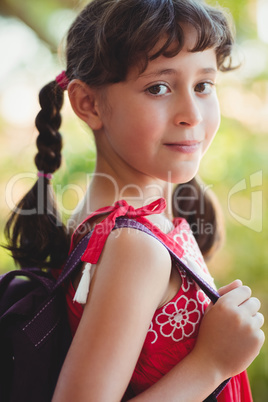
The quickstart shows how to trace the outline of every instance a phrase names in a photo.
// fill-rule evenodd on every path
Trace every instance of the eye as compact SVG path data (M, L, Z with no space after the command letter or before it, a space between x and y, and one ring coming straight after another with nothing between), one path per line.
M156 96L159 96L167 94L169 91L169 87L168 89L167 85L161 84L157 84L150 87L146 90L149 94Z
M195 91L201 94L210 94L212 92L213 88L216 85L212 82L200 82L202 83L198 83L195 87Z

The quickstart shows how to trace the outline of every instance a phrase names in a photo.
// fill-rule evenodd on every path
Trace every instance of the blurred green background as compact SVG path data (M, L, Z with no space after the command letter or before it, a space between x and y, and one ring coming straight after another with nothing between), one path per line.
M267 211L268 165L267 161L268 147L268 0L220 0L218 4L230 10L235 22L237 37L236 59L242 63L240 70L220 75L218 82L218 91L222 113L222 124L216 139L202 161L200 174L205 183L212 188L218 197L223 210L226 227L226 240L224 246L208 264L218 286L237 278L250 285L255 295L261 299L263 312L268 323L268 220ZM15 203L36 179L36 171L33 161L36 133L33 120L39 109L37 95L40 88L55 77L64 67L61 52L62 39L75 16L85 2L72 0L0 0L0 147L1 151L0 166L0 219L1 243L4 242L3 227L9 213ZM95 148L91 133L74 115L66 98L63 112L64 160L62 168L55 174L53 182L64 221L70 215L82 197L94 167ZM267 342L258 357L248 370L255 402L268 402L268 347ZM6 250L0 249L0 274L15 267Z

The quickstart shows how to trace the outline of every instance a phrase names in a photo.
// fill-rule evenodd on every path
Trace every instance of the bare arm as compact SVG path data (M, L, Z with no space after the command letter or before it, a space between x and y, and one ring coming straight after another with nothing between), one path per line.
M107 242L96 271L82 318L63 367L54 397L53 402L71 401L84 402L120 401L128 384L137 361L152 317L156 309L161 302L169 281L171 265L170 257L166 249L155 240L143 233L129 232L123 230L118 237L110 236ZM200 332L196 346L190 354L156 384L133 400L140 401L161 401L165 400L202 401L226 378L243 370L257 354L263 339L259 329L261 319L256 313L259 307L254 301L241 312L237 307L249 300L250 292L246 288L239 286L238 291L232 290L206 314L201 325ZM245 354L245 348L234 356L230 347L234 341L241 343L241 335L245 346L249 348ZM248 329L251 315L256 316L255 325ZM224 359L228 349L231 356L227 365ZM216 326L221 334L211 331ZM245 326L242 317L247 316ZM226 288L224 292L231 290L232 286ZM233 361L237 362L233 371ZM230 322L236 323L231 328Z
M153 315L161 300L168 286L171 267L171 260L168 252L158 241L141 232L125 229L120 231L115 231L109 236L94 275L85 309L62 370L53 400L55 402L82 401L119 401L122 397L129 382L137 361Z

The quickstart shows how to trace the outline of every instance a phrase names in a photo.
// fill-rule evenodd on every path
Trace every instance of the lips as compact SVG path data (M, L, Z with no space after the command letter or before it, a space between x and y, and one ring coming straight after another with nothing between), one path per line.
M197 152L200 149L202 141L195 141L191 140L193 141L185 141L173 143L168 143L164 144L166 147L175 152L179 152L189 154Z

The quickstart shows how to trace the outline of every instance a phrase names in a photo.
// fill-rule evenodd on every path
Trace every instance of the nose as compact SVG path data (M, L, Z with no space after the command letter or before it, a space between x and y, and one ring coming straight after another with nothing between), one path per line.
M186 96L180 97L180 99L176 106L176 110L174 118L174 124L177 126L181 125L186 126L193 127L201 123L203 119L199 104L198 99L196 99L194 94L192 94L188 93Z

